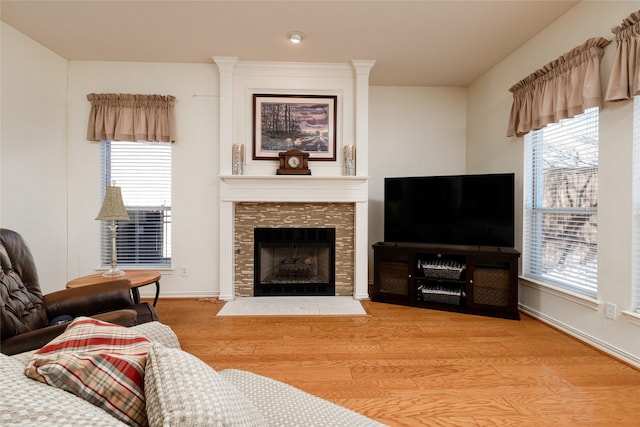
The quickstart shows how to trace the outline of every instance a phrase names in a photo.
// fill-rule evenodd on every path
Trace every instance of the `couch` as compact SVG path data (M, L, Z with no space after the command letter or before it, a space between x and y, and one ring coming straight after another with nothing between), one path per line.
M190 354L181 350L178 339L170 327L155 321L127 329L147 338L151 342L144 369L144 382L146 421L151 426L293 426L317 427L338 426L383 426L362 415L307 393L284 383L243 370L229 369L218 372ZM73 394L29 378L25 374L25 367L33 357L35 350L11 356L0 354L0 426L90 426L94 427L127 425L100 408Z

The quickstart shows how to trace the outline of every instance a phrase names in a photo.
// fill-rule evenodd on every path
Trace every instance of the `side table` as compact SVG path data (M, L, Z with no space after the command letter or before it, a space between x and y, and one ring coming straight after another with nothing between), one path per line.
M155 297L153 303L154 308L158 300L160 289L160 272L152 270L125 270L125 275L116 277L103 277L101 273L84 276L71 280L66 284L66 288L74 288L96 284L118 279L128 279L131 283L131 291L133 300L137 305L140 301L139 287L155 283L156 289Z

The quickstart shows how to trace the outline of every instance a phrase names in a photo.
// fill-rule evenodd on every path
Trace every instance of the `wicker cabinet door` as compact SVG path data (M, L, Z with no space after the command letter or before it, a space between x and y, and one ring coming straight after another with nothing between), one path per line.
M401 302L410 300L414 292L409 288L413 286L410 269L413 264L413 253L408 251L392 247L380 246L374 246L374 286L373 299L377 301Z
M500 310L513 310L517 304L517 257L471 257L467 301L468 306L473 307L491 307Z

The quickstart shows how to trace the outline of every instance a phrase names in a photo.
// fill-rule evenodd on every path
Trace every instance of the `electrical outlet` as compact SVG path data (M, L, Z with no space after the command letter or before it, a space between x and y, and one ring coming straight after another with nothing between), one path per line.
M615 304L608 302L606 303L605 304L605 317L612 320L616 320L617 316L617 308Z
M182 277L187 277L188 275L188 267L186 266L181 266L180 273Z

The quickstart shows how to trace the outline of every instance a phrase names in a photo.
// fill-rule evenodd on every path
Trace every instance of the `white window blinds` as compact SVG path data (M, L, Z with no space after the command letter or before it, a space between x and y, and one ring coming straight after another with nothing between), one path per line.
M103 167L103 196L107 184L121 187L124 204L130 217L130 221L117 221L117 262L122 268L133 267L166 267L171 265L171 143L145 142L101 141L101 159ZM103 265L110 264L110 241L108 224L104 223L101 232L101 260Z
M578 116L545 126L542 130L528 133L525 138L525 190L523 260L524 275L535 280L556 285L579 293L595 297L597 293L597 236L599 108L593 108Z

